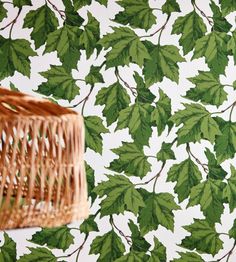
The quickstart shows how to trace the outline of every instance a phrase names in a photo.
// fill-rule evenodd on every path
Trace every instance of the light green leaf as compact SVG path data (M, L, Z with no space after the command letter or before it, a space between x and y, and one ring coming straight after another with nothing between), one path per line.
M172 145L171 143L167 143L163 142L160 150L157 154L157 159L164 162L165 161L169 159L175 159L175 155L172 149L171 150Z
M16 243L9 237L7 233L4 232L4 243L0 248L0 262L15 262L16 260Z
M166 0L162 7L162 12L165 13L169 15L173 12L181 12L179 5L176 1L177 0Z
M202 18L194 11L193 11L182 17L178 17L175 21L173 26L172 33L173 34L181 35L179 42L179 43L183 48L184 55L185 55L194 49L197 40L203 36L204 36L207 30Z
M191 235L186 237L182 240L181 246L190 250L192 250L196 249L196 251L211 254L214 256L219 252L219 250L223 248L223 243L221 239L220 241L219 234L215 231L215 226L211 225L207 222L207 220L194 219L194 223L190 225L184 227L187 231L191 233Z
M32 252L30 254L26 254L20 257L21 258L17 261L20 262L36 262L40 261L47 262L57 262L57 258L55 257L51 251L46 248L39 247L37 248L30 248L28 249Z
M103 125L102 120L100 117L96 116L88 116L84 118L85 130L85 145L96 152L100 154L102 154L102 138L101 134L104 133L109 133L109 130Z
M151 165L147 160L147 155L146 157L144 153L142 148L141 150L135 143L131 143L123 142L121 147L120 147L116 149L112 149L113 152L119 156L119 158L114 160L110 163L109 169L110 169L117 172L125 172L126 175L131 176L138 176L142 178L143 177L150 171L151 171Z
M197 253L191 252L182 253L184 252L178 252L181 257L177 259L173 259L172 262L189 262L187 261L191 262L189 261L194 262L205 262Z
M105 49L112 48L106 55L106 64L107 68L113 67L117 66L122 65L122 66L127 65L132 62L137 64L141 67L144 63L144 59L151 59L147 49L141 41L139 37L133 31L127 27L121 27L119 28L117 27L112 29L115 31L113 33L109 33L102 38L99 42Z
M151 120L155 127L156 125L157 127L158 135L161 135L165 128L167 124L170 130L173 125L169 120L169 119L171 116L171 100L160 88L159 93L159 99L151 115Z
M151 252L151 256L148 261L149 262L165 262L167 261L166 252L166 248L155 236L154 238L154 247L152 251Z
M88 12L88 21L86 25L85 24L84 29L79 38L79 42L80 44L86 51L87 58L90 58L94 51L94 49L96 49L98 54L100 52L101 48L98 44L98 42L100 38L100 25L98 21Z
M114 261L117 262L142 262L147 261L148 257L144 252L139 252L131 250L130 253L127 254L123 256L116 260Z
M216 138L214 149L215 150L218 163L222 163L225 159L233 158L236 152L236 123L234 123L230 121L224 121L223 119L217 118L216 119L218 124L221 131L221 134L217 135Z
M229 179L227 179L227 183L226 187L225 187L223 192L223 196L227 201L229 204L230 212L232 213L236 207L236 171L235 167L231 165L231 175Z
M156 22L156 18L153 14L152 11L154 11L150 8L148 0L119 0L117 3L122 7L125 9L117 14L116 15L114 21L121 24L126 25L130 24L129 25L134 28L139 28L147 30L151 28Z
M166 228L172 231L174 230L174 215L173 211L179 209L179 206L175 203L174 198L171 194L167 193L162 193L156 194L152 193L148 193L144 195L143 196L145 204L145 207L141 208L140 212L139 213L138 220L140 227L142 236L143 235L144 235L152 230L157 230L158 226L161 225Z
M143 71L147 87L148 87L157 82L162 82L164 77L168 78L173 81L177 83L178 83L179 79L179 67L177 63L179 62L183 62L186 60L180 55L179 50L176 46L172 45L166 45L162 46L158 45L155 45L150 42L146 41L145 45L151 57L151 59L146 59L144 63L144 66Z
M203 138L208 139L212 143L214 142L217 135L221 135L221 130L218 125L216 121L212 118L210 114L202 105L198 104L185 104L185 109L177 111L170 119L172 121L178 126L182 124L184 125L177 131L178 139L178 144L181 144L191 142L198 142Z
M70 233L70 229L66 226L60 226L62 227L50 228L43 228L42 230L35 233L30 241L34 243L42 246L46 244L50 249L57 248L57 249L61 249L64 251L68 249L74 242L74 236Z
M83 222L80 226L80 231L83 233L87 234L91 232L99 232L99 230L96 222L95 221L95 217L94 215L90 215L88 218L83 221Z
M223 16L219 7L211 0L210 6L213 13L213 23L214 21L213 29L216 31L222 32L226 32L226 33L230 30L232 26Z
M110 125L116 121L118 117L120 111L128 107L130 103L130 98L125 88L118 82L115 83L111 85L111 86L100 89L96 97L96 100L95 105L105 105L104 109L103 110L103 116L105 116L107 121L107 124Z
M25 5L31 6L32 5L31 0L13 0L13 5L20 8L24 6Z
M46 41L48 34L56 30L58 26L58 21L53 11L49 8L47 4L44 5L35 10L33 10L27 13L25 18L23 28L33 28L33 29L30 35L33 40L34 40L36 49L43 45Z
M232 12L236 11L236 0L221 0L218 2L220 2L223 15L225 16Z
M198 185L202 178L202 176L199 170L197 165L189 158L178 164L174 164L170 169L168 173L168 177L166 181L177 182L175 186L174 191L178 194L179 202L181 202L189 196L191 190L194 186Z
M102 182L94 189L95 193L102 197L105 195L107 196L101 203L101 217L108 215L124 213L125 210L132 211L136 216L140 208L145 206L143 199L139 192L135 189L133 184L129 180L129 179L122 175L116 175L114 176L110 175L106 175L109 179L108 181Z
M80 57L79 35L80 35L82 31L78 27L65 24L64 26L54 31L48 35L47 41L44 53L49 53L55 51L57 51L58 56L64 67L66 69L71 72L71 69L77 68L77 64Z
M16 70L25 76L30 77L31 66L30 65L30 61L29 57L37 55L30 46L30 42L28 40L22 39L17 39L13 40L11 39L7 39L1 36L0 37L0 51L1 49L0 56L1 65L0 72L0 79L6 78L6 77L15 75L14 74Z
M204 57L206 62L208 66L212 71L215 75L225 74L225 67L226 67L228 63L227 50L227 44L230 38L230 36L223 32L220 32L214 31L204 36L196 41L196 44L194 54L192 58L193 59Z
M2 2L0 2L0 21L1 23L3 19L7 17L7 10L4 6Z
M125 247L121 240L121 238L112 230L101 236L97 236L93 241L91 245L90 252L90 254L99 254L99 258L95 261L100 262L113 262L118 258L122 256L125 251Z
M47 96L52 95L56 98L64 99L69 101L70 102L80 93L80 89L79 88L76 84L76 80L74 79L73 78L71 73L67 71L64 67L51 65L51 67L48 71L39 73L43 76L43 77L47 79L47 82L42 83L39 87L37 91L38 92Z
M90 70L89 74L85 77L85 80L86 84L95 85L93 84L100 83L104 83L104 80L102 74L100 73L101 67L97 66L93 66L93 64L90 69Z
M190 99L197 102L200 101L203 103L219 106L223 104L223 103L227 98L227 94L224 90L224 86L220 83L219 76L214 75L212 72L209 72L199 71L199 73L197 76L187 79L190 81L195 85L195 88L190 88L192 89L188 90L186 94L186 98Z
M234 60L234 64L236 64L236 31L235 29L232 33L232 36L230 36L230 40L229 40L227 45L227 49L230 55L233 55Z
M220 222L220 219L224 209L223 202L223 190L226 184L219 180L216 180L208 178L207 180L199 184L192 188L190 195L190 197L188 207L193 206L200 204L201 208L201 209L207 220L209 224L211 223L213 224L217 222Z

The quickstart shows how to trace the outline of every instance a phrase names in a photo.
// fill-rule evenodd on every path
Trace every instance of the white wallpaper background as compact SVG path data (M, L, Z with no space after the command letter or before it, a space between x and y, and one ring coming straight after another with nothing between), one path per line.
M186 210L187 200L180 203L182 210L174 211L175 217L175 228L173 233L160 225L156 231L151 232L145 236L152 244L153 234L167 247L167 262L176 257L178 257L177 252L184 250L177 246L188 233L181 226L193 223L193 218L204 218L199 206L191 207ZM171 99L173 112L184 107L182 103L186 101L182 96L193 86L187 79L197 74L198 70L209 70L203 58L191 61L192 51L186 56L186 62L179 63L180 71L180 80L178 85L165 77L162 83L155 84L151 87L151 91L155 94L160 86ZM60 61L57 57L55 52L43 54L44 47L42 46L38 51L39 56L31 57L31 75L30 79L16 72L13 77L6 78L1 82L2 86L8 87L12 81L21 91L38 96L40 95L34 92L44 79L38 72L46 71L50 68L50 64L56 65L60 65ZM86 154L85 158L87 162L95 171L96 183L105 179L104 174L112 173L105 168L116 156L110 149L119 147L122 141L132 141L127 129L114 132L115 124L109 126L110 134L103 134L103 152L102 156L89 149ZM117 25L109 19L113 19L117 12L122 9L114 0L109 0L107 8L95 2L81 9L80 14L86 21L87 11L91 12L94 17L100 22L101 35L112 32L111 26ZM102 87L111 85L115 80L113 69L103 70L102 72L105 84L97 84L85 108L85 115L98 115L102 116L102 106L94 106L95 98L98 90ZM183 145L178 147L174 147L174 151L176 155L176 160L170 160L163 171L161 176L158 180L157 192L169 192L174 194L174 183L166 182L166 175L169 168L174 162L178 163L188 157ZM9 235L16 241L18 256L29 252L27 247L35 245L26 241L40 228L33 228L8 231ZM94 236L107 232L111 227L106 216L104 218L97 220L100 232L92 232L81 253L80 257L80 261L92 262L97 260L97 256L93 255L89 255L89 248ZM88 61L83 52L78 65L78 70L73 70L73 74L75 78L84 78L88 73L91 65L99 65L105 60L103 50L95 61L95 54ZM24 8L24 12L22 12L12 34L12 38L25 38L32 42L29 37L31 29L22 29L23 19L28 11L35 9L43 4L44 0L32 0L33 6ZM144 150L147 155L154 155L159 151L162 141L171 142L175 136L176 129L174 127L166 141L167 130L157 139L156 128L149 142L150 148L144 146ZM217 224L217 232L227 232L231 228L236 217L236 210L230 214L228 206L226 206L222 219L222 225ZM163 33L161 41L178 46L179 35L171 35L171 27L178 14L174 13ZM232 56L226 69L226 76L221 76L220 80L223 84L232 83L236 78L236 69ZM125 66L120 71L121 76L132 85L136 84L132 76L134 71L142 73L140 69L137 65L131 64L129 67ZM196 143L192 146L192 151L202 162L206 162L204 151L204 145L211 149L212 145L204 139L204 142ZM129 230L127 222L129 218L136 219L134 215L126 211L124 215L114 216L117 225L125 232L129 235ZM224 243L224 249L220 251L216 259L221 257L233 246L233 240L226 236L222 235L220 237ZM85 83L77 81L81 89L81 94L74 99L70 104L73 105L87 94L88 88ZM160 168L160 164L154 159L147 160L154 166L146 178L147 180L153 176ZM183 15L187 13L192 9L190 1L178 1ZM208 14L212 14L207 0L198 0L198 6ZM77 231L72 231L76 238L75 243L67 251L68 254L83 241ZM231 104L235 99L235 94L232 87L225 88L229 94L227 104ZM6 5L9 12L9 19L13 19L16 14L16 10L10 5ZM230 163L235 163L236 158L223 162L223 166L226 171L230 171ZM150 6L156 6L160 7L166 1L160 0L151 0ZM157 17L159 24L163 24L165 20L157 9L154 13ZM236 26L235 19L235 14L231 13L227 18L232 24L234 30ZM236 262L236 251L230 258L230 262ZM53 0L59 8L63 6L60 0ZM213 258L209 255L202 256L207 262ZM138 29L134 31L141 35L145 34L144 30ZM58 102L64 106L69 106L68 102L61 100ZM140 182L139 178L131 177L132 182ZM216 106L205 106L210 110L215 110ZM55 254L62 255L62 252L53 250ZM157 36L152 37L153 42L157 42ZM7 30L0 33L7 36L8 32ZM225 103L216 110L220 110L225 107ZM72 257L67 260L73 262L75 258ZM81 111L80 105L74 110ZM236 114L234 113L233 120L236 121ZM94 211L99 203L97 200ZM228 117L227 112L222 117ZM152 184L146 186L151 188ZM151 28L150 32L156 29ZM80 223L71 226L78 226ZM1 231L1 239L3 234Z

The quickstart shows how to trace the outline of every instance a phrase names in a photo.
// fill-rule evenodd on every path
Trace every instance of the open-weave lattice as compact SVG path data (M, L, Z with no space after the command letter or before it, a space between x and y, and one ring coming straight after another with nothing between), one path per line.
M39 99L23 94L0 88L0 230L5 229L34 226L49 227L62 225L88 216L87 187L83 158L84 148L84 128L82 116L71 110L62 107L44 99Z

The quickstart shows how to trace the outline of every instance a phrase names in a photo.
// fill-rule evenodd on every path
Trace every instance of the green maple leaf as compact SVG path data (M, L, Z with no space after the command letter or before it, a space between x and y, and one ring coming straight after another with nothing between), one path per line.
M57 51L58 56L64 67L66 69L69 71L74 68L77 68L77 64L80 57L79 35L80 35L82 31L78 27L65 24L64 26L51 33L48 35L45 49L44 53L49 53L55 51Z
M109 130L103 125L102 120L100 117L96 116L88 116L84 118L85 130L85 145L96 152L100 154L102 154L102 144L103 146L102 140L103 142L101 134L109 133Z
M13 0L13 5L20 8L24 6L25 5L31 6L32 5L31 0Z
M21 256L19 260L16 261L21 262L36 262L40 261L47 262L57 262L57 259L51 251L46 248L41 247L33 248L29 248L31 247L27 248L31 251L31 253Z
M172 145L171 143L167 143L163 142L160 150L157 154L157 158L159 161L163 161L163 162L169 159L175 159L175 155L172 149L171 150Z
M101 67L97 66L93 66L93 64L90 69L90 70L89 74L85 77L85 80L86 84L95 85L93 84L100 83L104 83L104 80L102 74L100 73Z
M231 164L231 175L229 179L227 179L227 183L226 187L225 187L223 192L223 196L227 201L229 204L230 212L232 213L236 207L236 169Z
M230 30L232 26L223 16L219 7L212 1L211 0L210 6L213 13L213 23L214 21L213 29L216 31L222 32L226 32L226 33Z
M154 247L152 251L151 250L151 255L148 261L149 262L165 262L167 261L166 254L166 248L155 236L154 238Z
M105 116L107 121L108 126L115 122L117 119L121 110L126 108L129 106L130 102L130 98L125 88L118 82L117 82L107 87L103 87L105 88L100 89L96 97L96 100L95 105L105 105L105 106L102 112L103 112L103 116Z
M144 44L140 40L140 38L136 35L134 31L127 27L123 27L119 28L113 28L114 32L106 34L98 43L102 45L105 49L112 48L106 55L106 67L108 68L117 66L122 65L122 66L127 65L132 62L137 64L141 67L144 63L144 59L151 59L147 49Z
M129 220L129 224L128 224L131 231L132 249L133 250L139 252L147 252L151 245L147 242L143 236L141 236L141 234L139 230L138 226L136 226L132 220Z
M62 227L50 228L43 228L42 230L35 233L30 241L34 243L42 246L46 244L50 249L57 248L57 249L61 249L64 251L68 249L74 242L74 236L70 233L70 229L66 226L60 226Z
M140 193L135 189L133 184L129 180L129 179L122 175L116 175L114 176L110 175L106 175L109 179L108 181L102 182L94 189L95 193L102 197L105 195L107 196L101 203L101 217L108 215L124 213L125 209L126 210L130 211L137 215L139 208L145 206L143 199Z
M223 243L221 239L220 241L219 235L216 231L214 225L210 225L207 220L194 219L194 223L190 225L186 226L184 226L184 229L191 233L191 235L186 237L182 240L181 246L190 250L192 250L196 249L196 251L206 253L214 255L213 256L217 254L222 247L223 249Z
M33 40L34 40L36 49L43 45L46 41L48 34L56 30L58 26L58 21L53 11L46 4L35 10L28 12L24 20L24 23L23 28L33 28L33 29L30 35Z
M160 193L158 194L150 193L143 189L144 190L140 190L140 192L143 196L144 201L145 203L145 207L141 208L139 212L138 220L140 227L142 236L143 235L144 235L152 230L157 230L158 226L161 225L166 228L172 231L174 230L174 215L173 211L176 210L180 209L178 205L175 203L173 195L172 195L168 193Z
M148 145L149 139L152 133L151 122L151 113L153 109L153 107L149 104L147 103L143 104L145 103L136 102L136 103L120 111L117 124L116 131L122 129L129 127L129 132L134 140L134 142L141 146L146 145Z
M76 10L77 10L83 7L91 4L92 0L72 0L73 3Z
M97 196L96 195L93 191L93 190L95 187L95 183L94 170L85 162L86 166L85 164L86 172L86 176L88 187L88 196L90 196L93 204L93 202L94 202Z
M216 120L218 124L221 131L221 134L217 135L216 138L214 149L215 150L218 163L222 163L225 159L233 158L236 152L236 123L234 123L230 121L225 121L217 116Z
M169 121L169 119L171 116L171 100L160 88L159 93L159 99L151 115L151 121L155 127L156 125L157 127L158 135L161 135L162 133L165 129L165 128L167 124L170 130L173 124Z
M145 80L147 87L148 87L157 82L161 82L162 81L164 77L168 78L173 81L177 83L178 83L179 79L179 67L177 63L179 62L183 62L186 60L180 55L179 50L176 46L170 45L165 45L163 46L159 45L155 45L148 41L147 42L146 40L145 45L151 57L151 59L146 59L144 63L143 73L144 73Z
M6 10L2 2L0 2L0 22L5 18L7 17L7 8Z
M220 222L220 218L222 214L224 209L223 202L223 190L226 184L222 182L223 181L208 178L207 180L199 184L192 188L190 195L190 197L188 207L193 206L200 204L201 208L202 211L206 218L208 222L213 224L217 222Z
M99 254L99 256L97 260L99 262L112 262L116 260L118 258L122 256L125 251L125 247L120 238L114 231L113 229L102 236L97 236L93 241L91 245L90 252L89 254Z
M177 131L178 139L177 138L178 144L181 144L191 142L198 142L203 138L208 140L212 143L214 142L217 135L221 135L221 130L218 125L216 121L212 118L210 113L200 104L184 104L186 109L177 111L170 119L172 121L178 126L182 124L184 125Z
M219 1L220 3L223 15L225 16L232 12L236 11L236 1L234 0L221 0Z
M98 21L88 12L88 21L86 25L85 24L84 29L79 38L79 42L80 44L86 51L87 58L90 58L94 51L94 49L96 49L98 54L100 52L101 48L98 44L98 42L100 38L100 25Z
M147 30L151 28L156 22L156 17L155 17L152 12L153 10L154 9L150 8L148 0L119 0L118 3L120 6L124 8L125 9L117 14L116 15L114 21L125 25L129 25L134 28L139 28Z
M39 87L37 91L38 92L47 96L52 95L56 98L65 99L69 101L69 102L73 100L77 94L78 95L80 93L79 88L76 84L76 80L72 78L72 74L67 71L64 67L51 65L51 67L48 71L39 73L43 76L43 77L47 79L47 82L42 83Z
M236 31L235 29L232 33L232 37L231 35L229 42L228 40L227 49L230 55L233 55L234 60L234 64L236 64ZM235 87L234 88L235 90Z
M209 178L222 180L226 177L227 173L222 167L218 164L214 154L207 148L205 152L205 154L208 160L208 170L209 168L208 176Z
M173 258L172 262L185 262L189 261L194 262L205 262L197 253L191 252L182 253L184 252L178 252L178 253L180 256L180 258L174 259Z
M16 70L25 76L30 77L30 71L31 69L29 56L35 56L37 55L30 46L30 42L28 40L22 39L17 39L13 40L11 39L7 39L1 36L0 37L0 51L1 49L0 56L1 65L0 74L0 79L6 78L6 77L15 75L14 74Z
M4 232L4 243L0 248L0 261L3 262L7 261L12 262L16 261L16 243L9 237L7 233Z
M136 101L143 103L152 103L156 97L146 86L144 82L142 77L136 72L134 74L134 78L136 83L136 87L137 93Z
M193 11L182 17L178 17L175 21L173 26L172 33L173 34L181 35L180 40L179 38L179 43L183 48L184 55L185 55L194 49L197 40L203 36L204 36L207 30L202 18L194 11Z
M109 169L110 169L117 172L125 172L126 175L131 176L138 176L142 178L143 177L150 171L151 171L151 166L149 162L147 160L147 156L144 155L143 149L141 149L134 143L123 142L121 147L114 149L112 149L112 153L113 152L119 156L119 158L114 160L110 163Z
M204 57L208 66L212 71L213 73L217 75L224 74L225 72L225 67L226 67L228 63L227 50L227 44L230 38L230 36L223 32L218 32L214 31L204 36L196 41L196 44L193 57L191 58L194 59Z
M170 182L177 182L174 188L174 192L178 194L179 202L181 202L189 196L191 190L194 186L198 185L202 178L202 176L199 170L197 165L189 158L178 164L174 164L170 169L168 173L167 181Z
M230 238L234 238L236 241L236 220L234 220L233 226L229 231L229 236Z
M121 257L114 261L117 262L140 262L147 261L148 257L145 253L146 252L139 252L131 250L129 253Z
M99 230L96 222L95 221L95 215L90 215L87 219L86 218L80 226L80 232L83 233L87 234L91 232L99 232Z
M177 0L166 0L162 7L162 12L165 13L169 15L173 12L181 12L179 5L176 1Z
M84 20L78 13L75 9L73 5L70 0L62 0L63 3L65 8L65 21L64 23L68 25L75 26L81 26L84 21Z
M186 98L190 99L197 102L200 101L203 103L219 106L223 104L223 103L227 98L227 94L224 90L224 87L220 82L219 76L214 75L212 72L209 72L199 71L199 73L197 76L187 79L190 81L195 85L195 88L190 88L192 89L188 90L186 94Z

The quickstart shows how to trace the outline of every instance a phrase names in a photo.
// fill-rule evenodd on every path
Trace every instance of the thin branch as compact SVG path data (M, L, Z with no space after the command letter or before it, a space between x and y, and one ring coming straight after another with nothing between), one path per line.
M235 106L236 105L236 101L233 102L233 103L226 108L220 111L216 112L212 112L211 115L214 114L221 114L225 112L230 109L230 108Z
M157 175L155 176L155 180L153 186L153 192L155 192L155 190L156 184L158 179L161 174L161 173L164 168L166 162L164 161L162 164L161 168Z
M9 1L2 1L3 4L9 4L13 5L13 3Z
M235 241L233 246L229 251L229 252L225 254L225 255L218 259L217 260L218 262L222 260L227 257L227 258L226 262L230 260L229 259L233 252L236 246L236 241Z
M233 111L236 105L236 102L235 102L232 107L230 111L229 117L229 121L233 120L232 119L232 117Z
M46 2L48 2L57 13L58 11L58 13L61 17L64 21L65 19L65 12L63 10L59 10L56 5L51 2L51 0L46 0Z
M198 164L202 166L203 170L207 173L208 173L208 165L201 162L192 152L190 148L190 146L188 142L186 148L186 149L190 157L192 157L197 163Z
M192 1L192 2L194 9L196 8L201 14L204 18L205 17L210 25L211 26L213 26L213 21L210 20L211 17L207 16L196 4L195 1Z
M132 241L130 240L130 236L126 236L123 232L124 231L122 231L115 225L112 215L110 217L110 222L112 226L113 227L117 230L120 235L126 239L127 243L131 246L132 245Z

